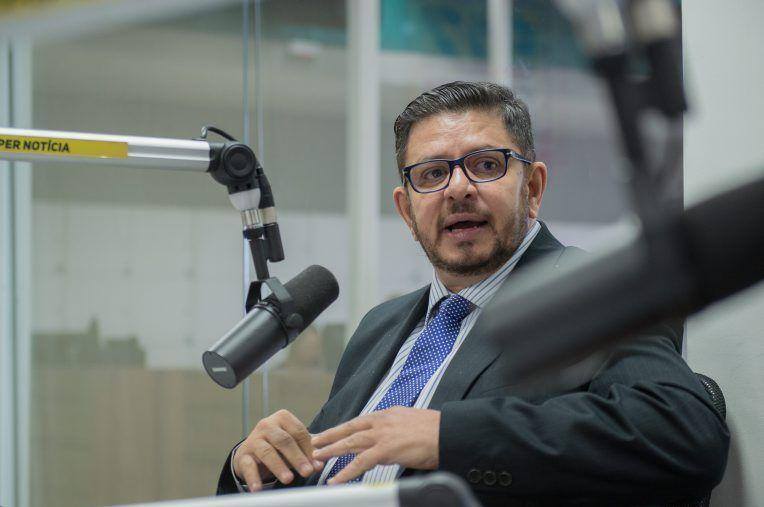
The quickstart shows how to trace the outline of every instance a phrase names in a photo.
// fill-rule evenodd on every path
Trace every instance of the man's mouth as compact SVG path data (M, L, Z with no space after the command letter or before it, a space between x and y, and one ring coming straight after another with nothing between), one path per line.
M489 227L489 223L482 214L466 212L452 214L445 218L443 225L443 231L448 238L459 243L476 241Z
M467 220L456 222L444 228L448 231L451 232L462 230L478 229L486 225L487 223L486 221Z

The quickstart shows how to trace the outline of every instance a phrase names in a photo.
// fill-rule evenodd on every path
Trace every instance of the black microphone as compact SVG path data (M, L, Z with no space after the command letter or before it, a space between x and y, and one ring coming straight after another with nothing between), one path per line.
M764 279L764 177L751 183L718 195L669 218L617 250L596 258L579 259L574 263L554 269L543 261L526 272L520 272L502 288L485 310L481 333L501 342L511 353L507 355L509 381L521 380L546 368L569 366L587 357L593 352L666 319L686 316Z
M319 265L312 265L284 284L284 288L292 298L293 312L289 315L285 315L283 305L272 294L262 301L257 303L237 325L204 353L202 359L204 367L211 378L220 385L227 388L233 388L281 349L285 347L338 297L339 291L337 281L331 272Z

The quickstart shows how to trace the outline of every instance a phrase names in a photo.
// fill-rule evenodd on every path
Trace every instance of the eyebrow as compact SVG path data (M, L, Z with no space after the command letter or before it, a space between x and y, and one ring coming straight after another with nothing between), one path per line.
M437 154L433 156L422 157L410 165L418 164L424 162L434 160L454 160L449 158L443 154ZM475 147L465 152L462 156L478 151L486 149L500 149L496 146L491 144L488 144ZM461 158L460 156L456 158Z

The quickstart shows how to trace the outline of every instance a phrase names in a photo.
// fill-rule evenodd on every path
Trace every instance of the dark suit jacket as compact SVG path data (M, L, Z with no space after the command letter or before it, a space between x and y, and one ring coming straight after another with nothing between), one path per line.
M503 358L511 352L511 339L503 346L481 333L479 318L443 375L429 407L441 411L439 468L465 478L483 505L520 505L661 504L669 501L700 496L720 481L726 464L729 436L725 423L712 406L706 392L678 353L681 331L667 324L562 370L524 384L507 384ZM377 306L363 318L342 356L328 400L310 425L310 433L320 432L357 416L389 368L400 347L427 309L429 286ZM515 269L522 269L541 257L556 256L558 266L581 251L561 245L542 223L543 227ZM219 480L218 494L238 491L230 474L230 453ZM315 485L320 475L315 474L307 479L297 478L294 485ZM423 473L407 469L403 475Z

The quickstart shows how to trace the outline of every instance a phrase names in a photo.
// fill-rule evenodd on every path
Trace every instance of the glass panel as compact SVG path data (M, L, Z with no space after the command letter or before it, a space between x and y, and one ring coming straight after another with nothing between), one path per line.
M10 473L6 467L11 464L6 462L11 455L8 448L10 440L8 434L11 430L9 418L11 414L10 405L11 397L8 392L11 386L10 373L5 367L10 364L12 351L8 347L10 340L10 327L8 323L11 314L9 277L10 273L9 252L10 244L7 224L10 218L7 212L6 200L8 195L7 182L7 163L0 161L0 365L3 369L0 369L0 502L4 502L10 486L6 481L10 481ZM0 67L4 63L0 56ZM0 52L4 49L0 45ZM0 89L1 95L5 91ZM5 99L0 95L0 100Z
M604 87L592 72L568 23L549 0L538 2L516 1L513 15L514 88L528 103L534 123L537 158L547 163L549 170L549 184L543 200L542 217L549 221L576 224L597 228L618 222L630 208L623 175L620 142L613 119L611 101Z
M518 0L514 2L513 21L513 64L514 88L529 106L534 124L537 158L545 162L549 169L549 182L544 197L541 216L563 243L594 249L603 244L620 241L633 232L636 223L630 218L632 206L620 135L611 99L604 84L593 72L569 23L557 10L551 0L533 1ZM682 206L682 177L680 166L677 173L667 180L672 183L667 199ZM650 134L656 140L663 126L656 122L649 122ZM652 151L660 153L662 148L653 142Z
M110 166L39 163L34 166L33 274L34 280L31 496L33 506L103 505L213 494L225 454L240 436L240 391L226 391L213 384L201 367L201 354L241 317L241 228L238 213L229 205L226 191L204 174L116 168ZM196 137L202 124L214 124L242 137L242 39L241 5L123 27L36 46L34 54L34 128L184 138Z
M258 154L271 181L277 204L285 254L284 262L271 265L271 274L285 282L310 265L319 264L327 268L337 277L340 287L340 297L287 349L273 359L269 365L266 408L261 397L262 373L253 374L250 413L252 425L264 414L287 408L307 425L316 415L326 398L346 339L348 250L348 221L346 217L346 88L347 71L345 1L281 0L261 3L263 39L260 49L261 67L259 81L262 92L264 136L263 150ZM251 113L254 122L258 113L253 102Z

